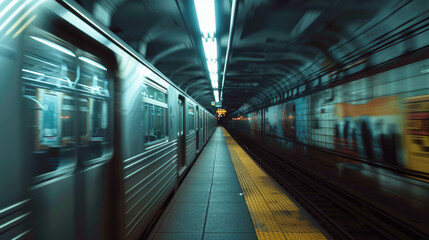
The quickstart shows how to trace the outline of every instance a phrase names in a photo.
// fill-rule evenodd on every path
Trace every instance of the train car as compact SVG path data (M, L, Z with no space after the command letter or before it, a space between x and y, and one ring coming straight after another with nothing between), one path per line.
M0 66L3 74L0 83L0 104L2 133L0 139L0 192L0 239L137 239L147 231L165 203L214 131L217 123L216 118L142 58L133 50L95 20L73 1L26 0L0 2Z

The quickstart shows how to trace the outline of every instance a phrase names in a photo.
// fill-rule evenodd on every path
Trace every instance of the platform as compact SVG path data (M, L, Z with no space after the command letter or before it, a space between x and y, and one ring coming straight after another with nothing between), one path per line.
M223 128L218 128L206 146L156 225L149 239L201 240L216 239L240 239L244 240L259 239L325 239L329 238L322 228L305 211L254 162Z

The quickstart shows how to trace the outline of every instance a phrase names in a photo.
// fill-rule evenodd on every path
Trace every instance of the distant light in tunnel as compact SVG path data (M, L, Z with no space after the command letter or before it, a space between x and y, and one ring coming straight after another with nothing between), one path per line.
M197 16L201 34L203 47L207 63L207 66L214 95L216 102L219 102L219 93L218 88L219 88L217 52L216 27L215 11L215 7L214 0L194 0Z

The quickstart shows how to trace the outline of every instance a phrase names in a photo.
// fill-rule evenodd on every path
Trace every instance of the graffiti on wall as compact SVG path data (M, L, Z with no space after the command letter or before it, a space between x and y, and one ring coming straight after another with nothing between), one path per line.
M377 98L363 104L339 103L335 104L335 115L336 119L335 128L335 150L350 155L365 158L369 160L379 162L397 165L402 165L401 158L401 137L402 128L398 97L395 96Z
M429 95L425 95L423 96L407 98L405 101L406 119L405 139L407 154L407 167L411 169L420 171L429 172Z
M295 102L289 102L281 105L283 107L282 116L282 126L283 136L287 138L295 138L296 136L296 107Z

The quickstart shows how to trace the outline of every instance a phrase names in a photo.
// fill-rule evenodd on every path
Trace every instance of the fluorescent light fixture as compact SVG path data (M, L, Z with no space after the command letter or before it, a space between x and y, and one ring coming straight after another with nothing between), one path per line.
M215 102L219 102L219 91L218 90L214 90L213 92L213 94L214 92Z
M22 69L23 72L25 72L37 75L41 76L45 76L45 74L33 71L25 69Z
M194 0L194 2L197 14L200 31L204 37L214 37L214 35L216 31L215 8L214 0Z
M215 0L194 0L198 21L202 38L202 42L205 56L206 57L208 72L210 73L210 77L212 88L215 89L214 92L215 101L219 103L219 92L217 89L219 88L218 73L217 49L216 30L215 7Z
M101 69L105 71L107 71L107 69L102 65L88 58L80 56L79 59L87 63L91 64L91 65Z
M217 60L217 42L215 38L202 38L205 55L208 60Z
M51 47L64 53L73 57L76 57L76 55L71 51L57 44L51 42L44 39L42 39L37 37L31 36L31 38L50 47Z
M218 74L216 73L210 73L210 77L211 81L218 81Z
M208 69L210 73L216 73L218 68L217 61L207 61Z
M213 88L216 89L218 88L218 74L216 73L210 73L210 77L212 85Z

